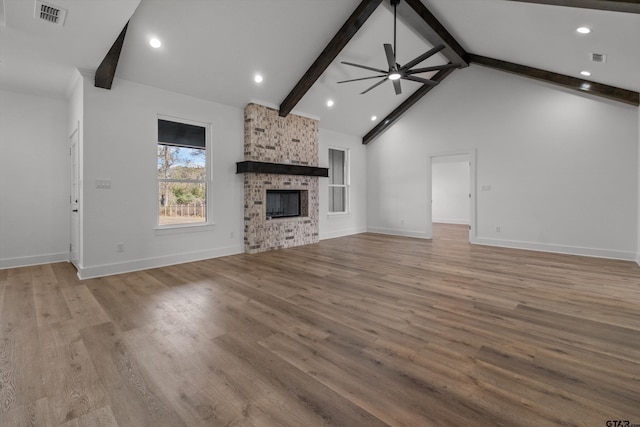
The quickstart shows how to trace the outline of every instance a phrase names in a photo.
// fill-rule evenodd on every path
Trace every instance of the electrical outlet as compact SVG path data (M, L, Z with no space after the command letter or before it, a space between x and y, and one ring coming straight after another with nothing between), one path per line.
M497 232L501 232L501 227L500 225L496 225L495 230Z
M125 251L125 247L124 243L118 243L116 247L116 251L120 253Z
M109 179L96 179L96 188L99 189L111 189L111 180Z
M230 233L230 238L234 238L235 233L232 231Z
M400 222L401 225L404 225L405 224L405 220L403 219L401 219Z

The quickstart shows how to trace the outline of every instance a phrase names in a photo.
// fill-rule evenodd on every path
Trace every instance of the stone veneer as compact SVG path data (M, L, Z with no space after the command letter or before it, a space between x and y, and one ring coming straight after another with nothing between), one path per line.
M253 253L319 242L319 188L318 177L256 173L245 173L244 181L245 221L245 252ZM252 103L245 107L245 127L244 160L312 166L318 166L318 121L291 114L284 118L280 117L277 110ZM273 189L298 190L307 191L308 216L290 218L266 219L266 191Z

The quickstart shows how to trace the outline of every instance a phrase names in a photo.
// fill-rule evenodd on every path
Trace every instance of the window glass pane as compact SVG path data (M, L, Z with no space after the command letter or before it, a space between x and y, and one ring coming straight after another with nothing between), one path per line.
M157 166L159 179L175 179L206 180L206 149L171 146L163 144L158 144L158 159Z
M159 182L159 225L206 223L206 184L202 183L187 183Z
M329 187L329 212L345 212L346 202L346 187Z
M336 184L341 185L345 184L344 168L345 156L345 152L340 150L329 149L329 164L330 184Z

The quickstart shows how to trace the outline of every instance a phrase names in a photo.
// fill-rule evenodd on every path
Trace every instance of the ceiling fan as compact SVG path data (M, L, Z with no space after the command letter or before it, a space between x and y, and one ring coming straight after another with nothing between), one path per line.
M384 44L384 48L388 65L388 70L379 69L367 66L344 61L340 62L343 64L376 72L380 74L374 76L345 80L336 83L344 83L379 78L383 78L360 94L364 94L375 88L388 80L392 80L396 95L402 94L400 80L404 79L434 86L440 83L437 81L415 76L415 74L460 67L456 64L447 64L418 68L412 68L445 48L442 44L438 45L402 66L396 62L397 53L396 42L397 6L401 0L391 0L391 4L394 8L394 41L393 47L389 44Z

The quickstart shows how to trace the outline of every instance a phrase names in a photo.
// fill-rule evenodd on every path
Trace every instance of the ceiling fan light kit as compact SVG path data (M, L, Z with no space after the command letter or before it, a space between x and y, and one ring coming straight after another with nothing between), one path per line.
M345 61L340 62L343 64L379 73L377 75L340 81L336 83L344 83L379 78L379 81L360 94L365 94L388 80L392 81L396 95L402 94L400 81L404 79L434 86L438 84L438 81L428 79L416 76L416 74L453 68L459 68L459 64L447 64L418 68L412 68L444 49L444 45L438 45L402 66L397 63L397 46L396 42L397 32L396 28L397 24L397 7L401 0L390 0L394 10L393 46L390 44L383 45L388 65L388 70L385 70Z

